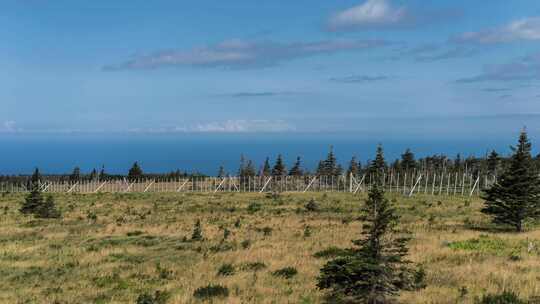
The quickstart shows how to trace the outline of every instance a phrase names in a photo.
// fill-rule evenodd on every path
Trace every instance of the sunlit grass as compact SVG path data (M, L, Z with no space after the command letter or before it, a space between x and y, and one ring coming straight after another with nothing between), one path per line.
M276 198L251 193L191 194L129 194L59 195L55 197L63 215L62 220L37 220L21 215L17 210L24 196L11 194L5 195L0 199L0 303L129 303L134 303L139 294L158 290L170 292L170 303L198 303L193 294L197 288L215 284L229 288L228 298L215 298L214 303L322 303L322 294L315 287L317 275L328 257L340 252L336 248L348 248L352 239L358 238L361 225L356 219L365 196L345 193L283 194ZM405 303L472 303L475 297L487 292L514 291L526 299L539 295L540 261L538 254L540 231L530 228L527 233L518 234L496 231L479 211L482 201L473 198L421 196L410 198L388 193L389 198L399 207L403 227L413 232L414 238L410 245L410 259L425 266L428 288L417 292L406 292L399 299ZM197 219L201 219L204 241L191 241L193 227ZM275 275L277 271L289 267L298 270L295 275ZM318 211L309 211L304 207L313 197L317 203Z

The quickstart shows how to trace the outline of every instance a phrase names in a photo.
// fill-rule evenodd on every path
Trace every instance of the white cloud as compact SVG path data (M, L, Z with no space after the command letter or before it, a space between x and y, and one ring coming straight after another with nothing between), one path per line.
M504 64L499 64L486 66L481 74L472 77L459 79L456 81L459 83L472 83L477 82L498 81L502 82L515 81L521 81L540 80L540 53L536 53L518 59L512 62Z
M293 131L295 128L285 121L253 120L228 120L223 122L215 122L196 124L183 130L187 132L212 132L235 133L260 132L276 132Z
M397 25L407 21L408 17L407 11L405 7L394 7L386 0L367 0L366 2L337 13L330 18L328 25L331 30L336 30L356 28L361 28L384 27Z
M358 40L340 39L310 42L303 42L281 43L268 41L264 42L253 42L235 39L225 41L215 45L196 48L189 50L174 50L157 52L152 54L137 57L122 63L104 67L105 70L148 69L176 66L209 67L237 68L273 66L285 61L318 55L349 51L355 51L387 46L388 42L381 40Z
M530 18L525 18L514 21L501 27L475 32L467 32L453 39L454 41L462 43L494 44L499 43L504 43L516 41L529 41L540 40L540 17L528 17Z
M193 124L185 126L168 127L148 128L133 128L128 130L128 132L135 133L241 133L264 132L279 132L296 131L296 127L287 122L282 120L225 120L227 121L206 122Z

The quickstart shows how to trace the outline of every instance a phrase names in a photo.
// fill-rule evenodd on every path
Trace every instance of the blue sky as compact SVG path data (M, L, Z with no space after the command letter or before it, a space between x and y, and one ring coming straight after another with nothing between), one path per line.
M472 134L496 136L505 129L515 131L525 125L533 132L540 132L540 91L540 2L531 0L449 1L386 0L210 1L67 1L6 0L0 13L0 63L2 67L0 97L0 133L129 132L140 133L356 132L360 134L423 134L453 136Z

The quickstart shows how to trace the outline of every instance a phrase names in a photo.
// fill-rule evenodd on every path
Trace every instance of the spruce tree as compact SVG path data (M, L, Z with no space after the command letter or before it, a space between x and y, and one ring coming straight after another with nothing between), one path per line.
M375 159L371 162L368 170L371 175L374 175L381 176L384 172L387 167L386 162L384 158L384 154L382 145L379 144L377 147Z
M270 176L272 174L272 170L271 170L269 158L267 157L265 160L261 174L263 176Z
M246 164L246 160L244 155L242 154L241 153L240 160L240 164L238 172L238 176L240 177L244 177L245 176Z
M454 169L455 171L459 171L462 170L463 165L462 162L461 155L462 154L458 153L454 161Z
M256 176L256 170L254 165L252 161L250 160L248 160L245 167L244 176L247 177L251 177Z
M330 146L330 149L326 159L323 163L323 170L324 174L322 175L330 176L337 175L341 174L338 171L337 160L333 151L333 146Z
M223 178L227 175L226 174L225 170L223 166L220 166L218 172L217 177L222 178Z
M402 169L409 170L415 169L417 167L417 163L416 163L414 154L413 154L409 148L407 148L405 152L401 155L401 162L400 164Z
M94 168L91 172L89 178L92 182L93 181L98 179L98 174L96 169Z
M136 180L142 177L143 176L143 172L141 168L138 163L139 162L135 162L128 172L128 179L134 181L132 180Z
M501 159L500 158L499 154L494 150L492 150L487 159L487 169L490 174L492 174L496 175L498 171L500 164Z
M322 176L325 175L325 166L324 161L319 161L316 171L316 175L318 176Z
M72 173L69 178L69 181L73 183L79 181L81 177L80 167L75 167Z
M52 196L48 196L44 202L42 201L35 211L35 216L38 218L60 218L60 213L57 209L55 205L54 199Z
M272 170L272 176L277 177L279 177L287 175L286 167L285 166L281 154L279 154L276 160L276 162Z
M102 180L106 180L107 178L107 173L106 173L104 165L102 165L102 167L100 171L98 179L101 181Z
M540 178L536 169L534 168L531 153L531 144L528 139L526 131L524 129L519 136L518 146L512 148L513 154L510 160L509 166L501 175L496 183L482 195L485 200L485 205L481 212L492 216L493 222L499 224L506 224L514 227L517 232L523 231L523 225L526 220L540 219Z
M409 239L406 235L397 230L399 218L396 214L396 210L384 196L384 192L380 186L376 185L370 190L368 198L362 210L361 220L363 221L362 238L353 241L354 247L344 251L343 255L327 263L321 270L317 285L320 289L329 290L329 296L337 303L358 303L379 304L388 303L389 298L398 295L400 290L410 289L413 285L414 272L410 267L410 263L406 258L408 252L407 243Z
M289 172L289 175L292 176L302 176L304 173L301 164L301 159L299 155L294 165Z
M36 168L31 178L30 183L30 193L26 197L19 211L24 214L32 214L36 212L44 202L41 187L41 176L39 171L40 170Z
M357 160L356 156L353 156L349 164L349 166L347 172L347 177L350 177L351 175L356 177L357 175L358 177L360 169L359 167L359 163Z

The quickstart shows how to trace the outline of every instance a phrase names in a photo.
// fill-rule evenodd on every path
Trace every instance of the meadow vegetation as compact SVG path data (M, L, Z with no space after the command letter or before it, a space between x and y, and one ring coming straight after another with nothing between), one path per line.
M54 196L56 207L62 214L61 218L43 219L18 212L25 195L5 193L0 197L0 251L1 303L323 303L325 294L316 287L320 269L331 259L345 255L362 230L361 209L368 197L364 194L336 193L286 193L270 195L250 193L231 193L203 194L191 193L105 194L58 194ZM523 301L533 301L540 292L540 232L532 221L525 224L523 233L516 233L493 223L488 215L481 213L484 203L480 198L427 196L420 195L410 198L393 193L385 193L400 215L400 227L411 233L407 259L421 267L425 288L402 292L397 299L402 303L494 303L491 298L516 296Z

